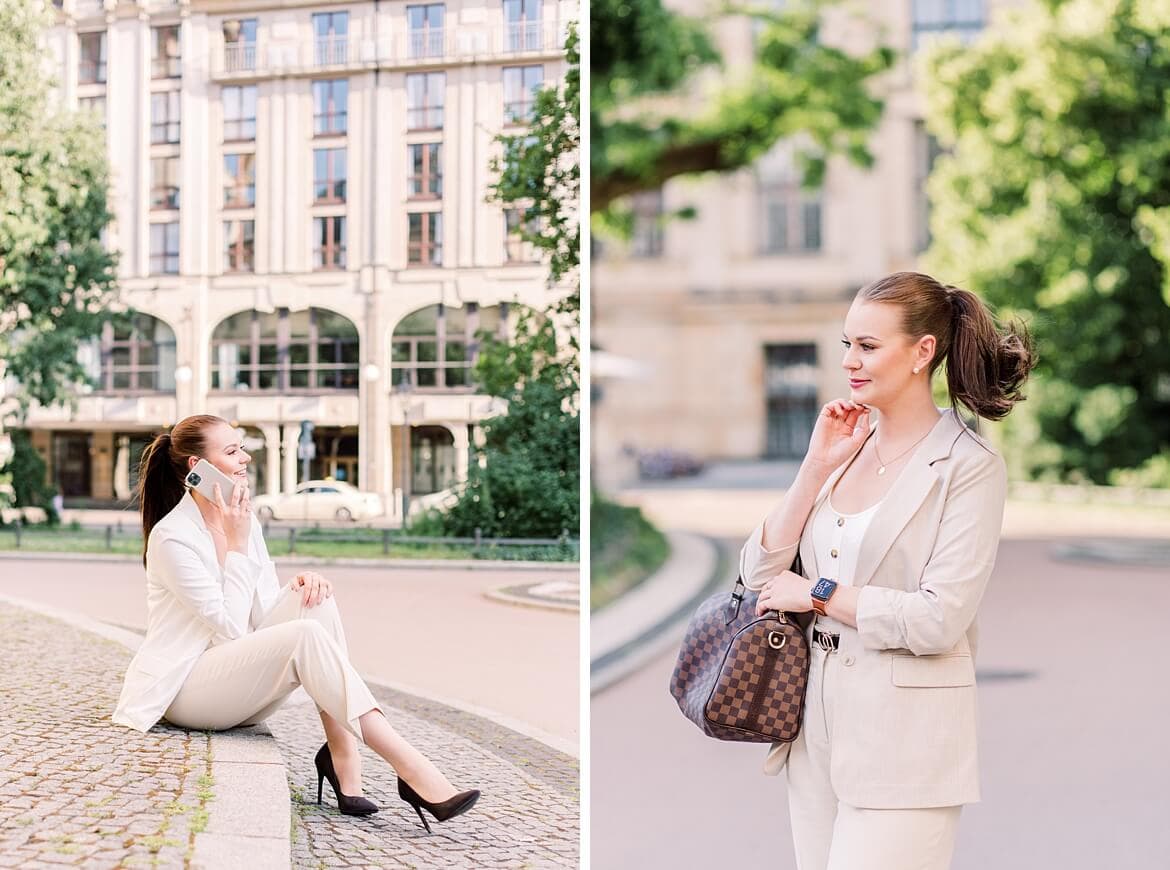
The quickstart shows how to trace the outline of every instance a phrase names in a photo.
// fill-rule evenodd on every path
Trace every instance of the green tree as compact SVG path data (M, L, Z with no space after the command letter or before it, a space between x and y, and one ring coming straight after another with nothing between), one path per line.
M869 92L872 78L891 67L895 53L883 46L855 55L820 40L822 2L794 3L782 13L770 12L763 6L728 6L723 14L746 14L760 21L756 55L742 73L731 76L713 91L705 74L718 71L723 61L709 36L712 20L689 17L666 9L659 0L597 0L591 4L591 209L621 223L623 211L614 205L628 194L659 187L670 178L698 173L735 171L751 164L782 138L798 136L807 143L801 155L807 184L819 185L828 156L842 153L863 167L873 163L866 141L881 115L882 101Z
M1164 481L1170 441L1170 121L1165 96L1170 92L1170 7L1145 0L1062 2L1032 3L970 46L942 45L925 59L927 125L948 152L938 159L929 183L933 240L926 267L978 291L1005 315L1025 317L1034 329L1040 361L1026 401L1003 425L1014 472L1044 478L1116 483L1127 468L1126 480L1139 483L1147 466L1149 482Z
M43 70L50 63L38 41L48 20L44 5L23 0L0 0L0 360L19 385L15 398L23 410L33 398L46 406L68 395L72 386L87 379L76 357L78 344L99 334L103 314L114 295L115 259L104 250L100 236L111 217L107 207L108 172L102 131L89 116L62 109Z
M576 534L579 527L580 439L578 406L579 384L579 189L580 109L578 36L572 27L566 45L568 69L564 83L541 88L535 97L532 123L522 136L500 136L503 158L492 163L498 177L490 199L523 211L523 237L548 255L550 288L557 299L543 313L523 308L508 342L483 333L475 374L484 392L507 401L507 413L483 421L484 445L476 450L457 502L444 513L433 512L414 527L457 535L472 535L478 528L484 535L497 537L560 536L564 529Z

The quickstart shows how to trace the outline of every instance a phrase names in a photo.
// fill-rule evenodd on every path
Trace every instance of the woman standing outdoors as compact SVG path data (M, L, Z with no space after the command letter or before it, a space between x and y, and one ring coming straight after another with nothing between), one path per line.
M281 589L259 525L251 510L247 477L248 457L237 431L219 417L200 415L188 417L154 440L143 455L137 496L142 509L148 610L146 637L129 666L113 721L144 732L162 718L183 728L218 730L261 722L301 684L317 706L327 740L315 757L320 802L322 781L328 778L344 814L366 816L379 808L362 796L359 739L392 764L398 775L398 790L430 831L423 809L442 822L471 808L480 792L458 791L436 767L390 726L373 695L349 662L344 631L330 581L313 571L300 574ZM216 489L214 502L185 487L184 479L202 457L235 482L229 494Z
M958 418L956 404L987 420L1000 420L1011 410L1036 359L1026 329L999 326L979 297L921 274L900 272L860 290L844 320L844 364L851 395L823 406L795 482L744 545L740 568L746 585L760 591L757 609L815 613L810 669L801 734L792 744L774 744L764 769L773 775L787 764L791 825L799 870L945 870L950 864L962 805L978 801L975 670L976 614L995 561L1006 494L1006 472L1002 458ZM932 399L931 377L944 362L952 408L939 410ZM799 550L808 578L789 571Z

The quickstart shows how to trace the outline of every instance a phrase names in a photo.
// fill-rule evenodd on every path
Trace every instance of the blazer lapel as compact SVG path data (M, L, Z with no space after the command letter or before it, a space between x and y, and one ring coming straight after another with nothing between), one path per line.
M898 477L869 523L860 545L853 584L857 588L867 584L896 539L936 485L940 483L940 476L933 466L936 461L949 456L952 446L965 426L953 411L948 410L940 419L920 449L912 456L909 464Z

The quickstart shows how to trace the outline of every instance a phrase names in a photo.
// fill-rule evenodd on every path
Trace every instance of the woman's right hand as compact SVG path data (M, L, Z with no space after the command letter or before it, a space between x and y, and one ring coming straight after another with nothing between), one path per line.
M229 501L225 503L219 484L214 484L216 503L229 549L246 554L248 540L251 532L252 514L249 497L246 485L237 484L233 485Z
M843 463L864 441L870 431L870 408L847 400L834 400L823 406L814 427L805 461L820 465L831 471Z

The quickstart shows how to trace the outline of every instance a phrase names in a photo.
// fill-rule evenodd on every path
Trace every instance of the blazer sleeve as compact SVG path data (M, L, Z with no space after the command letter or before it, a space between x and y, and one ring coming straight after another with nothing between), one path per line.
M249 615L255 591L264 567L256 561L236 551L229 551L226 557L221 581L210 572L195 546L176 537L164 536L157 541L151 540L148 550L151 569L155 576L186 608L219 637L231 640L241 637L247 632Z
M751 534L741 550L739 565L740 576L747 588L759 591L768 580L786 570L790 569L796 557L799 545L799 541L781 548L770 550L763 547L762 540L764 521L762 521Z
M251 626L253 630L258 628L276 603L280 590L280 586L275 565L268 552L261 525L257 519L253 519L252 534L254 552L258 555L262 570L256 586L251 609Z
M994 566L1002 524L1007 485L1006 465L998 454L990 454L982 461L973 461L958 469L950 483L932 553L922 573L918 589L913 592L871 585L861 588L857 603L857 628L863 645L871 649L907 649L917 655L941 654L952 650L973 621Z

